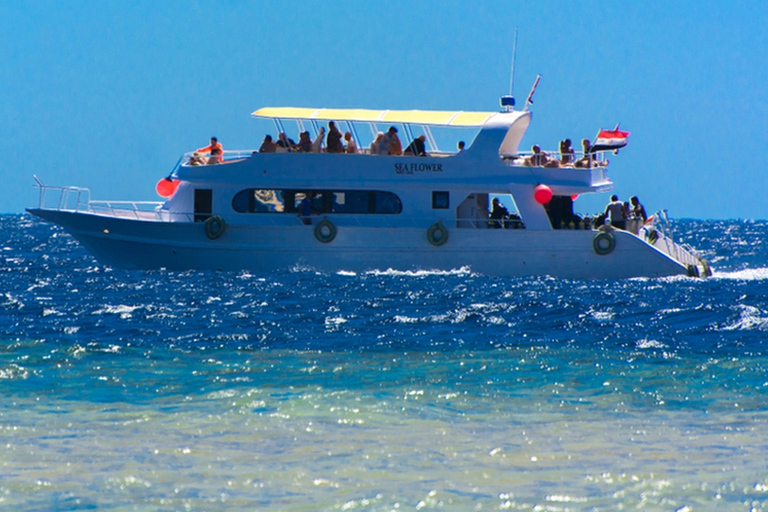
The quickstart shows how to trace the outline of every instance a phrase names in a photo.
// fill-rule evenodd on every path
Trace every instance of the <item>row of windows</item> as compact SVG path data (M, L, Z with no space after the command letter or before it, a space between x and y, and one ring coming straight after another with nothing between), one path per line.
M378 191L337 191L319 190L311 191L289 190L259 189L245 189L235 195L232 202L232 206L235 211L241 213L297 213L300 208L301 201L309 195L311 201L313 213L368 214L399 214L402 210L401 200L394 193Z

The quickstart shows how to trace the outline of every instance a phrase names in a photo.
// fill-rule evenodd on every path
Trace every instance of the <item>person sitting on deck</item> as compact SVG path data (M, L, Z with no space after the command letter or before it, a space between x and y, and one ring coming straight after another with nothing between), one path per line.
M425 149L425 145L426 135L421 135L413 140L409 145L404 152L404 155L427 156Z
M345 152L348 154L357 154L357 148L355 143L350 132L344 132L344 139L346 142L346 147Z
M210 153L211 155L205 164L210 165L218 164L223 162L223 160L221 156L221 150L218 148L214 147Z
M311 153L321 153L323 150L323 144L325 136L325 128L321 126L319 129L318 135L311 145Z
M277 144L272 139L271 135L266 135L260 148L258 153L275 153L277 148Z
M310 135L308 131L304 131L300 133L300 138L299 142L296 146L295 151L302 152L306 153L311 152L312 146L312 142L310 138Z
M370 154L374 155L378 155L380 146L384 136L384 132L378 132L374 140L371 142L369 150Z
M566 139L560 142L560 149L561 159L560 161L562 165L570 165L574 163L575 159L575 153L571 145L572 144L570 139Z
M549 157L546 153L542 152L538 145L533 145L532 150L533 154L526 160L526 165L533 167L548 167L553 166L550 162L557 164L557 161L551 161Z
M212 150L216 148L219 149L218 163L223 163L223 147L218 141L216 137L210 137L210 144L204 148L200 148L196 150L199 153L203 154L207 153L212 154Z
M280 132L278 138L276 152L291 152L295 150L296 144L292 139L288 138L285 132Z
M199 152L195 151L196 152L193 152L189 160L188 164L191 166L196 166L205 165L206 161Z
M391 126L388 131L383 137L379 146L378 155L390 155L397 156L402 155L402 145L397 134L398 131L396 127Z
M584 156L576 161L574 165L575 167L584 168L589 168L593 166L594 160L594 153L591 152L591 144L589 139L583 139L582 142Z

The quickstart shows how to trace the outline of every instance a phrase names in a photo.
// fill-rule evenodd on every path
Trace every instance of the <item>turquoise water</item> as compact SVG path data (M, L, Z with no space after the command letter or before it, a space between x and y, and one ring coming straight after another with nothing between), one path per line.
M768 275L767 222L678 221L675 226L679 238L705 250L717 271L713 279L633 280L614 282L490 278L462 269L447 273L317 274L306 270L279 274L130 272L101 268L68 234L24 216L2 216L0 316L0 505L13 510L548 510L768 510Z

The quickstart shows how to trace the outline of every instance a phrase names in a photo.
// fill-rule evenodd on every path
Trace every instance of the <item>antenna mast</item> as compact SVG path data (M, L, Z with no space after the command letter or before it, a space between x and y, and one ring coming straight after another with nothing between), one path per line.
M509 93L510 96L513 96L513 89L515 69L516 58L516 54L517 38L518 29L519 28L515 27L514 39L513 44L513 52L511 68L510 88Z
M509 95L503 96L500 100L501 106L505 109L502 111L510 112L514 110L515 100L513 94L513 90L515 67L516 55L517 33L517 27L515 27L515 32L513 46L513 51L510 84L510 88Z

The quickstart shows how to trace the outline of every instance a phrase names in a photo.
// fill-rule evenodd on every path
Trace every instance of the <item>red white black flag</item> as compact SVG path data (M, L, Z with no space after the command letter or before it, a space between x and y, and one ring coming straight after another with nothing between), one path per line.
M591 152L617 150L627 145L630 132L620 131L617 126L614 130L600 130L591 148Z

